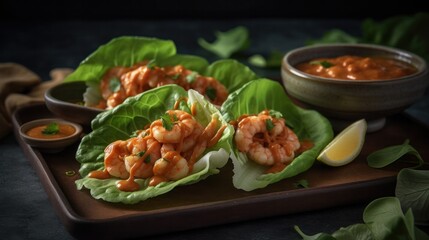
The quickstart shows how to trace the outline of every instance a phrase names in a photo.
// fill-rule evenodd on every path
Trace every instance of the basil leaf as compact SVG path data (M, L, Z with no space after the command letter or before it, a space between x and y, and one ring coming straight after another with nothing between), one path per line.
M207 42L205 39L201 38L198 39L198 44L203 48L209 51L222 58L229 58L233 54L237 52L245 49L249 47L250 43L249 38L249 34L247 28L240 26L232 29L226 32L215 32L216 40L212 43Z
M58 133L59 131L59 125L56 123L52 123L48 124L42 131L42 134L47 135L53 135Z
M422 158L418 152L410 144L408 139L401 145L397 145L384 148L370 154L367 158L367 162L370 167L377 168L381 168L386 166L394 162L399 159L403 156L407 154L411 154L415 156L419 161L418 165L415 167L420 167L424 162Z
M119 91L121 86L121 82L120 81L117 77L114 77L110 79L109 84L109 90L114 93Z
M409 169L405 168L400 171L397 177L397 183L395 191L395 195L399 198L402 207L405 209L411 208L415 217L415 220L419 222L429 222L429 170L421 170Z

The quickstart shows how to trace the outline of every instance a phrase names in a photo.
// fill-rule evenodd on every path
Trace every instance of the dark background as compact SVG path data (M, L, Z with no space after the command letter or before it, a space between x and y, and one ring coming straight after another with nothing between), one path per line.
M190 0L183 1L161 0L107 0L103 1L97 0L44 0L36 1L0 0L0 20L27 21L77 20L109 20L126 19L130 20L143 19L164 19L168 18L195 19L266 18L339 18L356 19L367 18L380 19L401 14L410 14L421 11L428 11L429 7L426 1L417 0L397 1L380 1L354 0L350 1L326 0L309 1L297 0L290 1L284 0Z

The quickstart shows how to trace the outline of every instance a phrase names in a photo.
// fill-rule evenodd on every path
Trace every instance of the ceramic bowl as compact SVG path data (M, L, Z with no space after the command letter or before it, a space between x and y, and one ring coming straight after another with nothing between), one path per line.
M73 144L80 139L82 133L82 129L81 125L71 122L60 119L54 118L46 118L44 119L39 119L28 122L23 124L19 129L19 133L23 140L28 144L33 147L39 148L39 149L52 152L57 152L62 150L66 147ZM64 124L69 125L75 129L74 133L68 136L59 138L51 139L44 139L30 136L26 133L32 128L49 124L49 123L53 123Z
M409 52L393 48L367 44L325 44L299 48L289 52L283 57L281 71L282 79L285 89L292 98L307 108L315 109L330 119L336 129L340 128L356 120L364 118L368 121L368 131L375 131L381 129L385 122L385 117L402 111L424 95L425 90L429 83L428 69L424 60L420 57ZM378 56L402 61L412 65L417 69L416 73L401 78L385 80L342 80L320 77L304 73L296 68L297 64L319 58L326 58L337 57L344 55L367 56Z
M81 81L77 81L75 82L69 82L60 84L47 90L45 94L45 102L48 109L54 114L58 117L63 119L81 124L86 127L90 126L91 122L95 117L104 110L95 108L83 106L83 95L87 88L85 82Z

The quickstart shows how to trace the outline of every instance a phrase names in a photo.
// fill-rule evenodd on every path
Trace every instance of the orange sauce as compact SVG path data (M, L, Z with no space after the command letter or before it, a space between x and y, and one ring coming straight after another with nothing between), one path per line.
M44 125L37 126L27 131L26 134L31 137L41 139L57 139L64 138L70 136L75 133L76 129L71 125L67 124L62 124L58 123L59 130L57 133L51 134L44 134L43 131L47 128L48 124Z
M108 179L113 177L109 172L105 162L110 162L111 158L117 157L119 161L124 161L125 158L132 155L132 148L139 141L133 142L140 137L142 143L149 139L153 141L150 146L146 145L145 150L136 162L128 169L128 177L121 176L122 179L117 182L116 186L119 190L128 192L137 191L142 187L135 181L137 171L141 170L141 166L151 168L149 175L144 177L140 176L138 178L145 178L149 179L149 186L155 186L163 182L171 181L172 180L169 176L171 171L175 168L179 161L183 158L187 161L188 169L187 174L192 173L193 166L205 149L214 145L219 141L227 125L218 126L219 122L218 118L214 118L202 132L195 136L196 143L192 148L182 151L185 134L182 134L181 139L176 143L168 143L174 146L174 150L168 150L162 155L162 159L168 162L168 167L155 169L155 162L160 159L154 159L149 162L144 161L150 154L159 152L161 147L164 143L157 141L153 135L152 128L156 126L162 126L162 121L159 119L146 126L144 130L147 133L143 136L138 136L125 140L126 145L120 145L125 142L120 140L109 144L106 148L110 154L104 157L105 167L103 170L95 170L89 173L88 177L99 179ZM181 133L190 130L188 126L179 121L175 122L172 123L179 127ZM176 102L173 108L178 109L181 101L186 103L187 97L181 97ZM190 117L195 116L197 111L195 102L191 107L191 113ZM168 110L166 113L170 115L175 114L173 110ZM187 114L182 120L189 118Z
M306 73L313 75L327 78L351 80L382 80L399 78L413 74L418 71L414 66L398 60L391 59L380 57L365 57L346 55L333 58L324 58L314 59L308 62L301 63L296 66L297 69Z

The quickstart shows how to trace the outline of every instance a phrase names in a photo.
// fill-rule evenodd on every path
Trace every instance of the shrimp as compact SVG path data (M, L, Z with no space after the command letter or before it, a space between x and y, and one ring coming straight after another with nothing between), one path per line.
M105 153L104 162L105 168L110 175L124 179L128 178L129 174L127 170L124 162L124 158L129 154L129 152L127 148L127 141L118 140L110 144L106 147L104 151Z
M179 143L185 138L191 134L197 124L196 120L194 119L192 115L184 111L180 110L168 110L167 113L172 121L173 125L171 130L167 130L164 126L161 119L157 120L152 123L150 127L154 138L162 143ZM177 119L177 121L174 120Z
M299 149L300 145L298 138L293 131L286 126L283 118L275 118L270 116L268 111L264 111L259 114L254 116L248 116L244 118L239 122L234 139L237 147L239 151L246 153L249 158L259 164L267 166L271 166L277 163L287 164L292 161L295 155L295 151ZM272 124L270 130L267 129L267 125L269 125Z
M178 152L174 151L168 151L164 156L156 161L154 165L153 170L154 175L162 178L166 180L176 180L180 179L184 177L188 174L189 170L188 162Z
M153 174L152 169L155 161L161 157L160 150L160 145L155 139L148 137L144 138L138 137L130 140L128 144L131 148L131 155L125 157L125 166L127 171L131 173L134 166L138 167L132 171L134 171L134 177L145 178L150 178ZM145 153L150 150L150 151L143 160ZM140 160L142 163L137 164Z
M218 81L212 77L198 76L196 80L192 83L191 88L194 89L203 95L205 95L210 101L211 102L216 105L221 105L226 99L228 95L228 91L226 87Z

